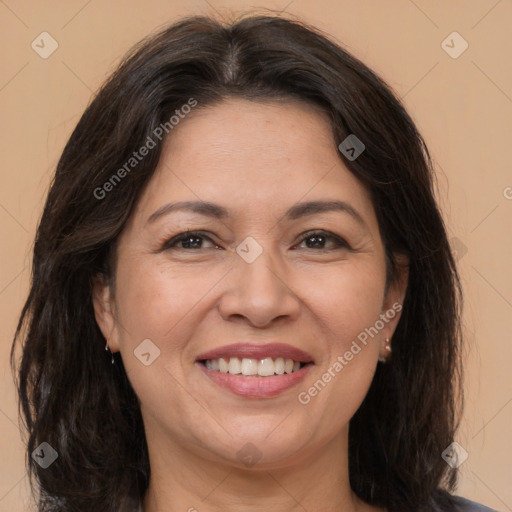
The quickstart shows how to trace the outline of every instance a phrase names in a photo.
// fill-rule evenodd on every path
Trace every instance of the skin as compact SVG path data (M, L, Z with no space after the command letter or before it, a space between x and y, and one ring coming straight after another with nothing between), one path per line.
M341 160L326 116L306 103L292 100L257 102L231 98L212 107L196 109L176 126L167 141L159 165L118 241L115 288L98 276L94 288L95 317L113 352L120 351L133 388L140 400L151 463L151 483L144 502L144 511L257 512L267 510L296 511L382 511L365 503L350 490L348 470L348 428L350 419L362 403L374 375L379 356L388 357L384 339L391 338L400 316L398 312L308 404L299 403L297 393L308 390L366 328L374 325L382 313L403 302L407 281L405 272L385 291L385 254L370 194ZM196 367L196 357L208 349L245 340L263 344L274 342L289 343L309 353L316 362L303 382L271 399L243 398L219 387ZM330 211L287 222L283 213L296 203L313 200L344 200L360 213L364 225L345 212ZM205 200L228 208L232 217L221 220L190 212L173 212L148 223L150 215L168 202ZM247 263L235 250L247 236L253 237L264 251L253 263ZM133 352L147 337L160 349L160 356L145 367ZM181 242L161 251L164 242L188 229L207 232L189 249ZM346 240L351 249L337 245L335 239L301 239L309 230L325 230ZM251 442L262 456L254 465L247 466L237 453Z

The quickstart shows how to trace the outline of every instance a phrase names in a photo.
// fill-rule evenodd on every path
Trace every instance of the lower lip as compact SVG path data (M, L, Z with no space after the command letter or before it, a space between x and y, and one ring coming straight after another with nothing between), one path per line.
M249 376L234 375L206 368L202 363L195 362L200 368L213 382L239 396L247 398L267 398L274 397L293 387L303 380L313 365L307 364L299 370L290 374L277 375L265 377Z

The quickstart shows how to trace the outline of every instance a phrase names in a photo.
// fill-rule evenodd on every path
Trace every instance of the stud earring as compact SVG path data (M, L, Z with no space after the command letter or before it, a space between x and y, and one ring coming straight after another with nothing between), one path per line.
M385 349L386 351L391 352L390 339L388 338L386 338L386 342ZM387 361L387 359L385 357L381 356L377 359L382 363L386 363Z
M114 357L112 351L111 354L111 363L112 365L116 363L115 362ZM106 343L105 350L107 351L109 350L108 341L108 339Z

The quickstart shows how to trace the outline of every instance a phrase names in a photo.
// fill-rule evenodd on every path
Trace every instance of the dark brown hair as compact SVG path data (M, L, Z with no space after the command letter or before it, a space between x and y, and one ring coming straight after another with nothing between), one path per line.
M298 21L271 16L252 16L224 24L207 17L197 16L184 19L136 45L91 102L75 128L61 155L38 228L34 249L31 288L19 320L11 357L17 380L21 411L28 432L27 455L32 484L37 477L39 511L67 512L76 511L135 511L148 486L150 468L140 407L118 354L114 366L104 349L105 341L96 323L91 298L93 275L112 277L116 241L158 163L162 146L161 140L123 179L112 181L113 176L172 114L193 98L199 109L231 97L262 101L274 98L294 98L312 103L328 113L336 146L352 133L365 144L365 150L355 161L339 156L371 194L387 256L390 280L397 278L397 254L406 254L409 259L409 281L402 314L393 338L393 358L387 365L379 364L368 394L349 424L349 463L351 488L365 501L398 512L449 510L457 476L440 455L453 440L462 406L460 354L462 336L460 326L461 286L435 195L433 165L425 144L409 115L382 79L321 32ZM58 460L44 470L29 455L42 442L48 442L58 453ZM15 360L16 339L20 341L23 352L19 367ZM97 192L110 181L108 195Z

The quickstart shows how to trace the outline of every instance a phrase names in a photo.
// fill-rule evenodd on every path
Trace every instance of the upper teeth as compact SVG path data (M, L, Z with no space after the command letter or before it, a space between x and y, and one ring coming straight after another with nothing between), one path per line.
M287 358L278 357L275 360L270 357L265 358L260 360L251 358L244 358L232 357L228 359L222 358L206 360L205 364L208 369L216 370L224 373L237 374L241 374L245 376L255 375L264 376L270 376L275 374L279 375L292 373L300 369L300 362Z

